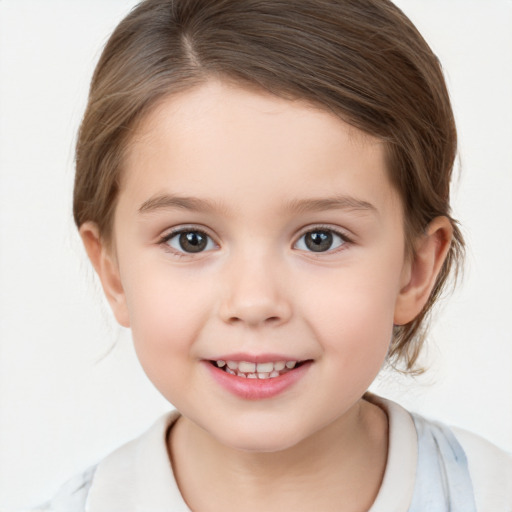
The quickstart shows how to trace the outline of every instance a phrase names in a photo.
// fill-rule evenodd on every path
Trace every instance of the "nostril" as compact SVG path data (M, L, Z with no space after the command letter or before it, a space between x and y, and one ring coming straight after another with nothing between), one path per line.
M279 324L283 319L279 316L275 315L266 317L264 315L258 316L244 315L246 316L232 316L227 319L228 323L233 324L237 324L244 323L258 325L256 324L262 325L266 324L267 325Z
M227 320L231 323L237 323L245 321L251 321L251 319L246 320L245 319L237 316L232 316ZM266 318L265 319L264 317L263 322L270 323L275 323L280 321L280 317L278 316L271 316Z
M233 325L246 324L251 326L264 325L271 326L276 326L288 320L291 315L291 308L284 300L275 298L275 300L268 297L250 297L236 296L228 300L224 300L219 309L219 314L223 321Z

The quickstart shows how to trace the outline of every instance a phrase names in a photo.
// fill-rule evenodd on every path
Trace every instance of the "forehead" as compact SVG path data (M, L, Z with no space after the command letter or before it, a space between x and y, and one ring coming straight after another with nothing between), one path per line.
M225 136L229 130L237 130L240 137L245 134L249 139L257 130L277 132L282 139L287 138L289 142L303 143L304 127L308 133L307 138L313 145L320 137L326 144L335 140L343 131L343 137L356 146L376 147L377 152L383 147L382 141L346 123L338 116L318 106L301 99L286 99L269 93L261 89L213 79L198 86L164 97L144 117L136 126L129 147L129 154L142 149L155 142L161 142L162 128L177 141L182 142L191 135L202 137L205 145L213 135ZM259 142L253 138L251 144ZM286 132L280 129L286 125ZM326 137L329 133L333 137Z
M196 88L164 98L138 126L127 151L121 184L121 194L135 192L139 199L160 193L193 195L206 193L220 202L236 201L241 205L245 197L252 196L259 191L269 207L273 198L278 202L299 200L305 195L320 197L335 194L350 194L364 201L396 202L397 196L387 177L385 146L381 141L349 125L333 114L298 100L292 101L263 92L215 81L211 81Z

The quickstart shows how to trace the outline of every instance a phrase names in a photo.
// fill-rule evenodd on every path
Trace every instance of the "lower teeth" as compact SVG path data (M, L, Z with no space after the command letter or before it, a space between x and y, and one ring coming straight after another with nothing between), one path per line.
M250 373L246 374L242 372L237 372L225 366L225 367L221 368L227 373L231 375L236 376L243 378L256 379L265 380L275 378L287 372L279 372L275 370L269 373Z

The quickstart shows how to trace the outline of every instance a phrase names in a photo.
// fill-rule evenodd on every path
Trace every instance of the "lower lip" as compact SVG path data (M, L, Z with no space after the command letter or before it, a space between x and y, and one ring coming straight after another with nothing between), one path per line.
M212 364L208 361L204 361L212 376L222 387L231 393L241 398L249 400L260 400L274 397L282 393L295 384L305 375L312 363L311 361L305 362L300 366L277 377L266 379L252 379L235 376L228 373Z

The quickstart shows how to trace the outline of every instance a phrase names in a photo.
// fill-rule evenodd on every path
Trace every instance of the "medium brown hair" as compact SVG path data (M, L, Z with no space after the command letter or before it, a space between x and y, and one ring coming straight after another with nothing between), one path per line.
M456 152L456 130L448 93L439 61L412 23L397 7L387 0L147 0L140 3L117 27L107 43L93 76L88 104L79 133L76 151L76 173L74 195L74 217L78 228L86 221L96 222L104 242L110 242L124 154L138 123L160 99L198 85L212 77L236 81L243 86L257 87L284 98L305 100L335 114L353 126L383 141L387 150L389 175L403 202L406 239L411 250L411 243L437 215L450 217L454 231L453 242L428 302L418 317L407 325L395 327L388 358L393 364L402 363L406 370L413 370L424 338L426 318L452 271L457 269L462 260L464 243L456 223L450 216L449 191L452 169Z

